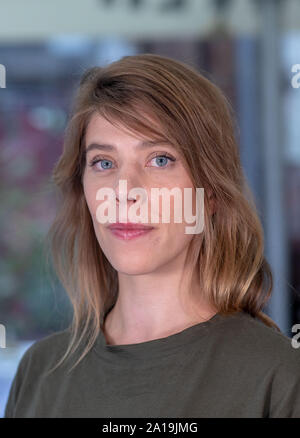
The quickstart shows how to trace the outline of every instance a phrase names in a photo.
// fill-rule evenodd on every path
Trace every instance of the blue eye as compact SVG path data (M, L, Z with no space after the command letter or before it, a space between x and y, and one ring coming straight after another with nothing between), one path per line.
M159 160L161 161L156 161L156 162L158 165L158 167L165 167L166 164L168 164L168 160L174 161L173 159L165 155L159 155L161 156L157 156L153 158L152 158L151 162L154 158L155 160Z
M93 159L89 164L89 166L93 168L96 167L96 171L102 172L103 171L112 169L113 168L109 166L112 164L112 161L104 158L100 158L99 156ZM155 159L158 166L154 166L152 167L164 168L168 167L167 164L168 164L168 160L172 162L176 162L176 159L168 155L164 155L164 154L160 155L158 153L156 156L151 158L150 161L154 160ZM99 168L98 163L100 163L101 168Z
M95 157L89 164L89 166L93 168L93 167L97 167L97 169L96 170L101 172L108 169L108 170L112 168L111 167L107 167L107 164L112 163L112 161L107 159L102 159L98 157ZM98 164L99 162L102 170L99 169ZM104 166L103 164L104 162Z
M166 168L170 167L168 165L167 167L168 161L166 160L172 161L170 162L175 162L176 160L176 159L169 155L165 154L158 154L152 158L151 161L155 159L155 160L159 160L161 161L156 161L156 163L161 163L157 165L159 166L155 166L153 167Z
M102 159L97 162L101 164L101 168L105 169L104 170L108 168L109 168L111 167L107 167L106 168L107 164L112 163L110 160ZM97 164L96 162L95 164ZM104 166L103 164L104 162Z

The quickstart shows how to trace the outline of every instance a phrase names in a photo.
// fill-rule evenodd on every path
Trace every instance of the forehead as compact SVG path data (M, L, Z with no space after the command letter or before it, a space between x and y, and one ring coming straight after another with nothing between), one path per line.
M115 120L111 122L101 115L97 113L93 113L91 117L86 129L85 136L86 140L86 144L92 141L96 141L101 139L101 141L108 141L112 142L114 140L118 141L118 139L131 141L150 140L154 137L147 135L141 131L136 132ZM156 130L161 131L161 130L153 121L153 125L156 126Z
M144 140L158 140L162 142L172 144L175 142L171 140L168 130L166 130L161 122L151 110L142 107L138 107L135 109L137 116L134 112L133 119L130 114L130 120L126 126L126 120L121 120L115 119L108 114L108 119L95 111L91 116L85 131L85 137L86 141L91 141L99 140L99 136L103 140L112 140L113 137L118 142L118 138L134 142ZM133 125L130 124L132 120Z
M109 122L106 118L98 114L93 114L88 124L86 131L86 137L91 136L95 136L93 135L104 137L114 135L112 136L125 135L129 135L129 131L126 134L125 127L117 126L113 123Z

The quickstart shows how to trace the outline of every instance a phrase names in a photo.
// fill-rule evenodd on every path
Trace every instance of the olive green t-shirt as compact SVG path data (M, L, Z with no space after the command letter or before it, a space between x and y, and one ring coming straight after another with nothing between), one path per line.
M300 417L300 349L292 346L291 339L246 313L242 312L226 316L217 313L209 320L190 327L170 336L136 344L108 345L101 330L95 344L84 358L71 372L67 373L74 361L63 364L47 377L44 373L56 363L67 348L69 329L60 331L34 343L23 355L13 381L5 411L5 417L45 417L151 418L201 418Z

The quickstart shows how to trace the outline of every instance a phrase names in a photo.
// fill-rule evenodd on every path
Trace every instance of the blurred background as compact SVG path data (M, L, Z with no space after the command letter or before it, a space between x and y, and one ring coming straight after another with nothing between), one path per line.
M265 310L287 336L292 337L292 326L300 321L300 100L300 0L54 0L47 2L36 0L0 0L0 65L5 66L0 69L0 194L0 323L5 327L6 345L0 346L0 416L2 416L11 382L23 353L33 342L67 326L71 319L71 310L66 294L45 262L45 236L55 215L56 198L50 183L51 171L62 150L63 133L79 77L87 67L106 64L128 54L153 53L169 56L197 68L224 91L236 111L239 127L237 134L244 171L254 194L265 234L265 254L273 270L274 278L273 296Z

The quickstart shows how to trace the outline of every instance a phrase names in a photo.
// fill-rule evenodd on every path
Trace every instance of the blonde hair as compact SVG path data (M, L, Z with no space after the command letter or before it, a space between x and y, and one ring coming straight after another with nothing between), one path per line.
M197 273L199 284L198 290L223 315L243 311L259 319L269 326L281 331L273 320L263 313L262 309L270 297L273 284L271 269L264 256L264 240L262 227L251 191L242 170L235 134L235 120L233 110L221 90L202 74L185 64L166 57L146 53L133 56L126 56L104 67L92 67L82 76L66 131L63 152L53 171L53 181L60 190L62 202L56 218L49 232L50 250L56 272L69 296L73 309L73 318L70 328L72 335L66 352L57 365L58 366L81 345L86 348L74 366L84 357L93 345L99 333L105 314L115 304L118 293L118 275L107 259L96 239L92 221L84 196L82 178L85 165L84 144L86 128L92 115L96 112L110 121L138 133L147 134L153 138L166 139L184 156L186 168L195 186L211 190L216 201L216 209L212 215L208 215L205 208L205 224L203 233L192 238L186 263ZM158 130L152 120L158 121ZM205 202L209 201L204 189Z

